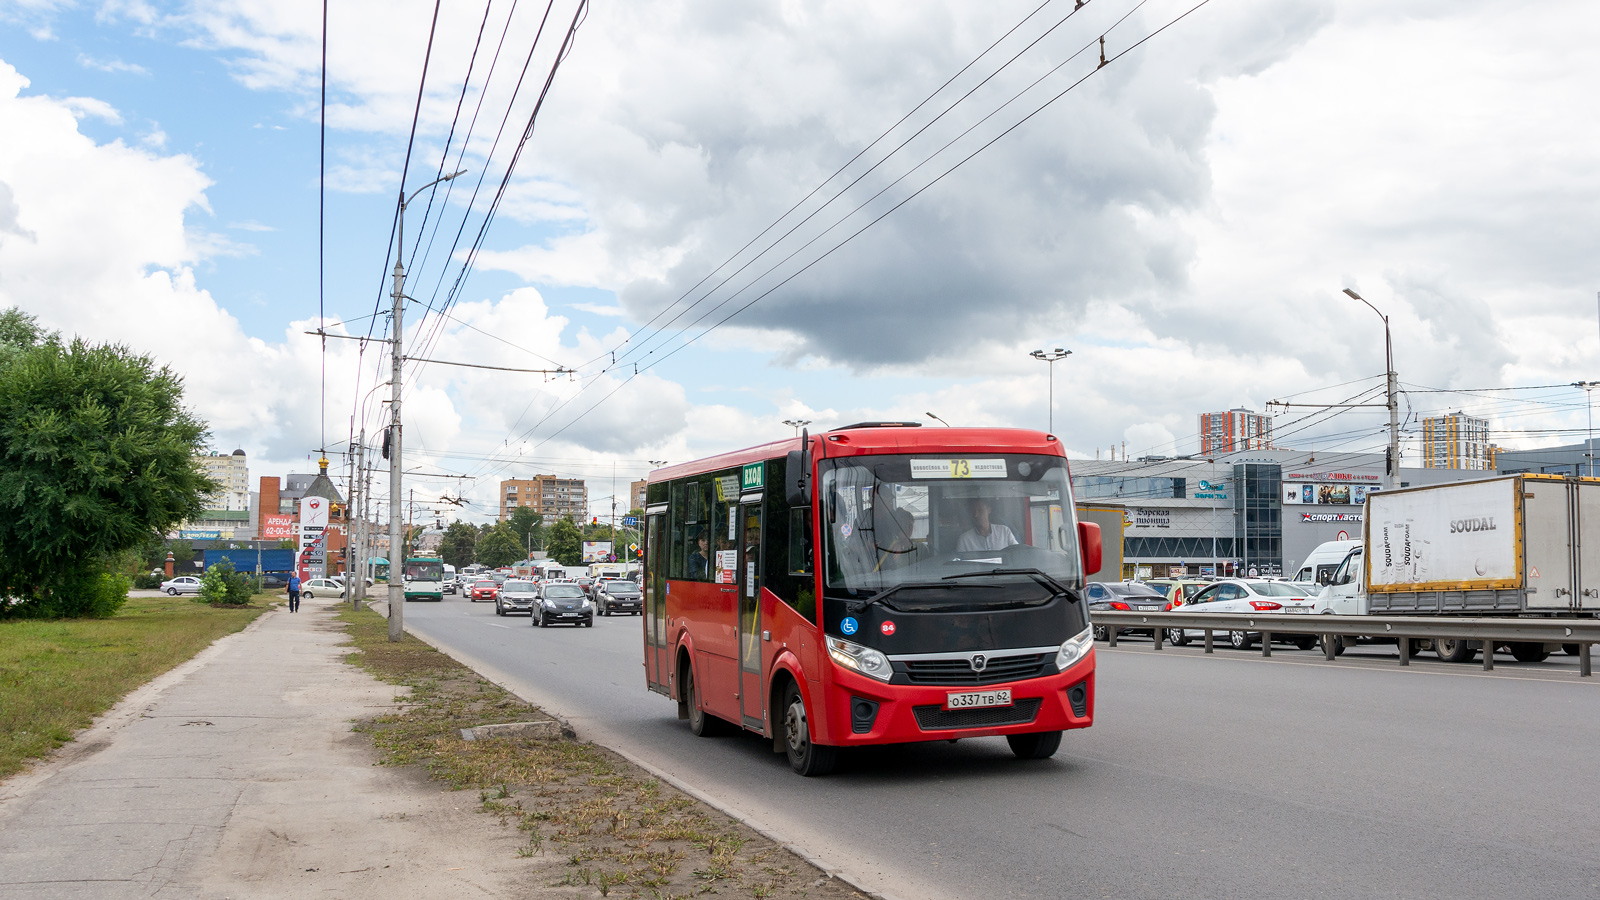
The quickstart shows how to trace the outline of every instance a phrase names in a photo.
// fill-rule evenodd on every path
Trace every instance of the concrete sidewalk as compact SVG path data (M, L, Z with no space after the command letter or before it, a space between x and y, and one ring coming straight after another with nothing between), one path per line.
M344 634L330 613L334 601L317 599L292 616L281 606L131 695L50 761L0 785L0 899L22 898L279 897L423 898L519 895L539 891L515 857L520 836L476 812L477 796L442 790L415 772L378 767L364 737L351 732L351 722L391 707L399 691L342 662Z

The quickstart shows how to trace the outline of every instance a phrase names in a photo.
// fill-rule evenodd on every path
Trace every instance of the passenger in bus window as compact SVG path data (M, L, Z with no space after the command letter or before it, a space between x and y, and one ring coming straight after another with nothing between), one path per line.
M962 534L958 541L958 552L1000 550L1020 543L1013 533L1005 524L991 522L991 505L988 499L980 497L972 500L969 507L973 522L973 527Z
M688 562L688 578L695 580L705 580L708 576L709 571L708 536L703 528L696 536L696 544L697 548L690 556Z

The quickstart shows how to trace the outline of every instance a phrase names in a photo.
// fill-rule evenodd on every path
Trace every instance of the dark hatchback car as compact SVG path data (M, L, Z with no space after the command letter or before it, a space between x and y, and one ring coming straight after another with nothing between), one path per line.
M545 627L553 624L566 623L593 627L593 607L577 583L543 583L539 590L539 599L533 610L531 624L537 627Z
M1160 612L1166 609L1168 600L1162 592L1146 584L1138 582L1091 582L1087 588L1089 611L1121 611ZM1094 637L1097 641L1108 639L1108 631L1104 626L1094 625ZM1136 633L1153 634L1153 629L1137 629L1119 628L1119 635Z
M594 592L595 601L601 616L610 616L616 613L625 613L640 614L642 610L642 593L639 588L633 581L616 579L597 582Z

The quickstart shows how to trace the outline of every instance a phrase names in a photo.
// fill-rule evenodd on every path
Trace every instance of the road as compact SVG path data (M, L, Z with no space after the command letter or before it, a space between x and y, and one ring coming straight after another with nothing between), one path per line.
M1068 735L1052 761L1017 762L1001 738L861 750L828 779L801 779L758 736L695 739L675 717L675 705L643 687L639 618L598 618L593 628L533 629L526 618L496 618L491 606L448 597L442 604L407 604L407 626L573 723L579 734L642 758L877 888L900 897L1302 897L1315 895L1411 898L1600 897L1597 818L1600 679L1578 679L1567 656L1522 666L1501 655L1494 673L1421 659L1399 669L1392 647L1350 652L1331 665L1316 651L1275 650L1272 659L1223 649L1208 657L1195 647L1152 652L1149 642L1125 639L1115 651L1099 644L1096 725Z

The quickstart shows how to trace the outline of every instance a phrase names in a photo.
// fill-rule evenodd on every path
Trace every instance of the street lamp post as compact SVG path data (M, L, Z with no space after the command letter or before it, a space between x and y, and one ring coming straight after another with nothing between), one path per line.
M1595 473L1594 464L1594 441L1592 391L1595 387L1600 386L1600 381L1575 381L1572 386L1586 390L1586 401L1588 409L1588 435L1585 455L1588 461L1589 477L1594 477Z
M1048 431L1053 434L1053 413L1054 409L1053 396L1053 362L1072 354L1070 350L1058 347L1048 351L1039 348L1028 354L1036 359L1049 363L1048 379L1049 383L1049 398Z
M799 429L810 424L812 420L795 419L787 419L782 422L794 428L795 436L799 436Z
M1386 462L1386 477L1385 490L1392 490L1399 486L1399 462L1397 376L1394 367L1389 317L1380 312L1377 308L1351 289L1345 288L1342 293L1365 304L1377 314L1383 322L1385 333L1386 363L1386 403L1389 413L1389 443Z
M927 412L926 415L930 418L938 422L946 427L950 427L948 422L947 422L932 412Z
M439 183L449 181L465 172L461 170L448 175L439 177L406 196L402 187L397 217L396 238L396 259L393 271L392 309L391 380L391 416L389 432L390 492L390 558L388 592L388 640L396 642L403 640L404 587L403 580L405 553L402 532L402 426L401 409L403 364L405 359L402 346L405 269L403 265L403 218L406 206L421 193Z

